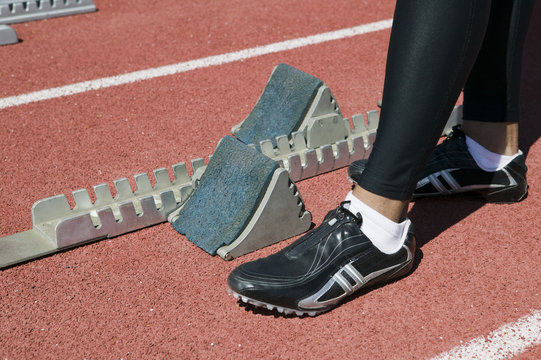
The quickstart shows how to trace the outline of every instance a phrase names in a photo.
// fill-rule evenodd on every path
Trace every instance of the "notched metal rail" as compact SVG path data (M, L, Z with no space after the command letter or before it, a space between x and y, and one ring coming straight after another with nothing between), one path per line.
M352 116L353 129L350 128L348 119L342 119L337 116L326 120L339 126L342 125L347 132L347 136L326 144L312 148L306 145L311 138L319 136L321 132L325 132L326 128L323 124L315 126L308 130L308 136L305 136L303 131L293 133L290 141L287 136L280 136L276 138L277 147L273 148L271 140L260 141L260 148L263 153L276 161L289 172L290 177L294 182L306 179L347 166L353 162L368 157L375 139L379 117L378 112L374 110L367 113L367 125L362 114Z
M181 163L173 166L174 180L171 181L167 169L163 168L153 171L155 185L152 187L148 173L135 175L136 190L132 191L129 181L125 178L113 181L117 195L113 197L107 184L101 184L93 187L96 200L92 202L86 189L73 191L75 206L71 208L65 195L59 195L37 201L32 208L33 229L5 237L0 239L0 268L35 258L88 242L116 236L166 221L167 215L188 199L194 188L193 181L185 164ZM203 159L194 159L191 163L194 172L206 165Z

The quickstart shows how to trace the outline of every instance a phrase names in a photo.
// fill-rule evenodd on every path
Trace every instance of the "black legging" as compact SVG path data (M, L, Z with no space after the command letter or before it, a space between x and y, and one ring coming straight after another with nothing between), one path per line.
M464 118L469 120L490 121L518 121L518 98L522 49L534 0L397 0L388 53L380 121L376 140L370 157L358 185L371 192L393 199L406 200L410 198L442 131L461 92L464 87Z

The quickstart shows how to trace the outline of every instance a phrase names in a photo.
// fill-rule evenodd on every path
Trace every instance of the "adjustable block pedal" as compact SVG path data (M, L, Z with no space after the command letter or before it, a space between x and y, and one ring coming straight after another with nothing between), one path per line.
M307 231L311 224L311 214L305 210L301 196L285 170L280 168L277 163L250 147L227 135L220 142L199 182L198 186L185 204L169 216L169 220L176 230L202 249L212 255L218 254L223 258L228 260Z
M259 144L260 141L269 140L276 146L275 137L283 135L289 136L296 131L303 131L311 126L315 119L323 119L336 116L340 119L342 118L339 108L330 91L320 79L285 64L280 64L274 68L268 81L258 101L248 116L239 124L232 128L232 132L235 137L246 144ZM319 143L309 144L311 146L318 146L323 143L329 143L329 139L336 140L333 135L343 139L346 135L346 129L334 127L325 129L330 134ZM341 121L337 127L344 126Z

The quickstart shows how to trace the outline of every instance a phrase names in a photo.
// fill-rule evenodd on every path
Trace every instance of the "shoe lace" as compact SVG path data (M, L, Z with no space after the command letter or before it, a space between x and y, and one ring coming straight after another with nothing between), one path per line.
M453 126L451 131L447 136L445 140L449 140L454 138L459 137L464 135L464 133L461 129L461 125L459 124L454 126Z
M361 226L362 222L362 217L360 213L355 214L343 205L350 204L350 201L344 201L340 203L340 205L336 211L337 215L338 216L340 220L342 220L347 216L349 217L360 226Z
M310 231L295 242L288 251L296 254L300 254L315 243L317 243L328 234L335 230L334 226L319 226ZM337 208L328 212L322 224L327 223L334 219L341 221L347 216L348 217L358 224L359 228L362 225L362 218L360 214L356 216L346 208L343 206L348 203L349 205L350 201L343 201Z

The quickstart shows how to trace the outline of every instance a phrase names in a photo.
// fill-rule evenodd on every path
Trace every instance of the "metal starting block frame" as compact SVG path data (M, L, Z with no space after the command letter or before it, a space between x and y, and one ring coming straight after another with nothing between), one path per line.
M59 195L37 201L31 209L33 226L30 230L0 238L0 268L5 267L94 241L116 236L167 221L167 215L187 200L193 190L192 179L184 162L173 166L174 180L171 182L167 169L163 168L154 170L155 186L151 185L150 179L146 173L135 175L136 190L132 192L130 182L125 178L114 181L116 192L114 199L107 184L94 185L94 192L96 200L92 203L86 188L72 192L76 207L71 208L65 195ZM191 164L194 171L205 165L203 159L194 159Z
M97 10L93 0L0 0L0 45L5 45L17 43L18 39L15 30L7 25L17 23L44 19L93 12Z
M31 209L33 226L30 230L0 238L0 268L6 267L87 243L116 236L167 221L167 216L183 205L197 185L198 181L205 169L205 160L200 158L191 161L193 173L190 177L184 162L173 166L174 179L171 183L166 169L153 170L156 184L153 188L147 174L139 174L134 177L138 188L133 192L127 179L115 180L116 196L112 196L107 184L94 186L96 200L93 204L86 189L73 191L75 207L71 209L65 195L59 195L37 201ZM377 123L374 119L377 112L370 112L371 126L367 128L361 121L362 115L354 116L356 126L347 138L314 149L306 147L312 136L321 138L322 133L328 126L314 126L307 131L308 139L305 138L303 131L293 133L291 145L286 135L277 138L278 146L275 150L270 140L260 142L263 153L276 161L286 170L293 181L298 181L346 166L351 162L368 155L366 144L370 145L375 136ZM258 239L258 231L265 227L270 227L269 217L257 217L248 228L252 231L243 235L244 241L239 240L218 252L225 260L238 256L245 251L263 247L264 238ZM346 127L347 119L340 119L334 126ZM272 198L286 198L285 193L277 196L275 192ZM302 227L309 216L304 215L301 219ZM267 215L268 210L263 207L258 212ZM283 176L275 181L283 182Z

